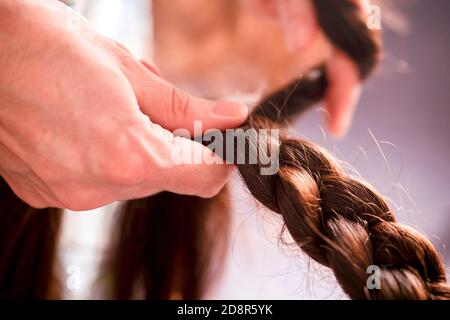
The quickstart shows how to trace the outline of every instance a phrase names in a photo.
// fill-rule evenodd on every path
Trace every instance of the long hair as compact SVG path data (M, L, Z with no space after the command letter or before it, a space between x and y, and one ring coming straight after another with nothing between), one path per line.
M222 262L226 249L229 223L227 190L223 189L214 199L205 199L165 192L143 199L128 201L123 208L117 223L117 230L112 233L113 239L113 255L104 261L104 274L112 274L106 280L107 291L112 295L108 298L118 299L143 298L150 299L197 299L201 296L206 285L219 270L212 262L216 259ZM135 292L142 293L138 297Z
M345 174L339 164L323 149L304 140L281 137L279 148L279 172L272 176L260 176L260 170L264 164L237 164L240 175L254 198L270 210L281 215L287 230L301 249L317 262L332 269L343 290L353 299L450 299L450 288L446 282L444 266L432 244L421 234L396 222L392 212L381 196L367 184ZM204 277L209 276L204 266L221 257L211 246L211 235L205 227L194 228L204 224L205 214L205 205L214 201L165 193L152 198L131 201L123 212L121 221L118 225L119 243L112 258L113 276L113 298L132 298L131 288L138 283L144 284L145 298L200 298L204 292ZM318 22L327 36L336 47L349 56L358 67L361 79L367 77L378 61L379 45L375 36L366 26L354 1L314 0ZM325 70L322 66L319 77L295 82L287 88L268 97L255 109L242 129L276 129L287 119L323 99L328 85ZM374 265L380 268L380 283L382 290L369 291L367 287L368 267ZM166 238L162 244L160 234L180 234L186 238ZM179 229L179 217L186 213L190 222ZM142 204L145 209L130 215L129 208ZM207 219L214 220L220 216L211 211ZM164 248L171 248L178 239L169 258ZM267 134L264 145L269 146L278 141L270 141ZM249 150L251 141L247 137L245 150ZM214 242L220 239L217 232L213 234ZM160 208L151 214L148 209ZM185 230L189 226L196 226L191 230ZM187 254L197 251L197 256ZM180 258L179 250L185 251ZM191 232L198 232L196 238Z
M0 178L0 299L34 299L57 298L59 294L58 282L55 276L54 268L56 267L54 263L55 251L62 214L58 209L34 209L23 202L14 194L4 180Z
M260 176L262 163L237 165L239 173L254 198L266 207L282 217L285 227L299 248L320 264L330 268L349 297L355 299L450 299L450 289L446 281L444 266L437 252L423 235L397 222L383 198L367 184L346 174L332 156L318 146L300 139L281 137L280 141L272 141L269 134L267 144L279 143L279 172L272 176ZM113 235L113 254L105 260L104 270L108 275L108 289L113 299L129 299L142 296L148 299L162 299L175 298L194 299L201 298L205 293L207 280L212 277L223 258L228 231L228 213L226 193L209 200L165 192L154 196L126 202ZM52 286L55 244L59 227L59 214L52 209L40 211L31 209L21 201L3 183L0 204L0 260L0 297L15 298L47 298L52 295ZM367 28L353 0L313 0L318 20L328 39L358 66L361 79L369 75L377 62L379 48L376 37ZM284 121L323 99L328 85L325 68L319 66L320 76L300 81L266 98L250 116L243 129L278 129ZM368 266L379 266L381 290L368 290L366 283ZM247 150L251 141L246 139Z

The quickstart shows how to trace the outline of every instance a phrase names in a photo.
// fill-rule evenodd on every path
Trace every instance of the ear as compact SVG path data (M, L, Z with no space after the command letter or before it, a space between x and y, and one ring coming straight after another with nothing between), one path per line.
M333 134L338 137L343 137L350 127L354 111L359 98L361 89L358 69L348 56L341 52L336 48L332 49L330 44L324 38L317 20L314 6L312 0L245 0L248 8L276 19L281 23L286 39L287 46L293 53L298 54L306 69L314 67L321 63L325 63L329 85L326 95L326 107L328 114L328 127ZM363 8L365 0L356 0L357 4ZM328 43L326 46L323 41Z
M286 39L286 45L291 52L303 50L309 47L319 33L320 29L316 19L314 7L311 0L242 0L246 8L250 9L254 12L268 16L269 16L279 21Z
M333 48L325 61L327 74L329 85L325 99L326 109L328 113L328 126L331 132L337 137L343 137L347 132L350 127L355 109L361 93L361 89L359 73L357 67L351 59L345 54L336 48ZM279 18L282 23L288 42L295 52L306 52L310 55L320 56L319 52L324 48L320 46L320 51L314 50L315 42L320 41L320 27L317 20L314 6L312 0L273 0L277 5ZM355 0L363 11L366 0ZM304 55L303 59L307 61L307 56Z
M343 137L347 132L350 127L352 120L354 111L361 93L361 87L359 73L357 67L349 57L335 48L333 53L326 65L327 74L329 86L326 95L326 109L328 113L328 126L331 132L337 137Z

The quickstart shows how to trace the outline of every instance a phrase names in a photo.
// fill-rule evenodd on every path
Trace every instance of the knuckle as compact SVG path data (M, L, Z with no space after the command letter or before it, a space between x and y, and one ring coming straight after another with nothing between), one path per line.
M132 55L132 54L128 48L121 43L116 41L113 41L113 43L115 47L118 51L127 55Z
M64 196L60 198L59 202L61 203L64 208L74 211L81 211L94 209L102 205L107 204L103 202L105 201L101 201L96 193L90 190L84 189L86 190L79 190L75 192L66 192Z
M172 119L179 120L180 120L184 119L188 112L190 100L188 95L183 91L173 87L171 90L171 94L170 107Z
M198 192L198 196L202 198L208 198L206 199L212 198L218 194L222 188L224 186L217 186L213 187L209 186L207 188L203 188Z
M226 180L224 179L220 179L210 183L206 183L205 187L200 188L197 193L198 196L204 198L211 198L217 195L223 188L226 182Z
M132 54L131 53L128 48L119 42L109 39L110 38L101 37L99 40L103 45L105 47L111 52L113 53L120 58L125 56L129 56Z
M45 202L39 195L38 192L28 188L22 188L19 184L13 183L9 183L10 186L15 195L22 201L27 204L31 207L35 209L42 209L46 208L50 206L50 204Z
M45 202L34 197L24 197L23 200L25 202L31 207L35 209L43 209L49 207L49 205L45 203Z

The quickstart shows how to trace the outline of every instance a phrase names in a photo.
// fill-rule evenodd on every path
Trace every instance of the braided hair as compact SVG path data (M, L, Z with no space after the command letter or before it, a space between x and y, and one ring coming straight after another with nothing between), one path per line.
M304 140L281 137L280 141L267 141L263 145L279 144L279 171L275 176L261 175L255 179L265 164L237 164L239 173L252 195L267 208L281 215L286 228L298 246L314 260L331 269L345 292L353 299L450 299L450 287L447 283L444 264L429 240L418 232L397 222L392 212L382 196L366 183L346 174L336 160L322 148ZM378 49L375 39L363 22L353 1L314 0L319 23L334 45L348 55L358 67L362 79L366 77L376 64ZM263 129L276 126L275 122L301 110L323 97L327 83L323 74L321 79L301 85L295 84L298 88L290 97L287 90L270 97L253 112L244 128ZM373 265L380 267L380 290L367 290L367 269ZM247 139L247 148L251 142ZM264 135L269 140L271 135Z
M279 169L276 175L260 175L262 163L251 164L247 161L237 165L240 176L254 198L266 207L281 216L287 230L299 247L315 261L331 269L344 291L353 299L450 299L450 288L446 282L444 266L432 244L420 233L397 222L382 196L367 184L346 174L335 159L321 147L303 140L283 137L275 142L269 133L260 145L269 146L279 143ZM118 232L118 247L112 264L113 284L112 292L114 298L131 298L133 286L140 280L144 285L145 297L149 299L185 298L192 299L201 297L208 272L208 264L223 257L212 244L225 241L228 230L227 215L217 213L206 215L215 201L164 193L154 197L130 201L123 212ZM379 49L377 38L367 27L361 15L361 10L353 0L313 0L318 22L333 45L350 58L358 68L361 80L366 78L377 64ZM323 99L328 86L326 68L319 66L319 76L298 81L266 98L257 106L241 129L277 129L290 118ZM379 268L380 290L369 290L367 284L367 268L374 265ZM160 242L161 238L170 233L176 236L176 241ZM255 147L251 138L247 136L244 151ZM206 222L217 226L210 230ZM136 232L139 227L146 231ZM222 194L219 201L225 202ZM242 151L235 149L235 155Z
M237 168L245 184L255 199L266 207L282 217L286 229L299 247L315 261L331 269L344 291L353 299L450 299L450 288L446 281L444 266L437 252L426 238L418 232L397 222L391 210L381 196L367 184L346 174L336 160L322 148L307 141L281 136L279 141L272 141L271 135L267 135L265 145L278 144L279 158L279 169L276 175L262 176L259 171L265 164L238 164ZM123 207L112 236L115 240L112 254L105 259L102 276L112 299L132 299L138 289L146 299L164 299L173 298L196 299L203 295L210 276L219 270L214 267L223 261L229 230L228 202L225 189L214 199L204 199L165 192L147 198L128 201ZM61 211L54 209L33 209L16 197L5 182L0 180L0 298L20 298L39 299L59 297L55 252L61 221ZM376 37L367 27L354 0L313 0L318 22L328 39L357 65L361 79L366 78L376 65L379 49ZM242 129L278 129L288 119L324 98L328 84L325 67L319 67L319 77L304 79L266 98L252 113ZM369 290L367 283L367 268L374 265L379 267L380 290ZM253 141L246 139L247 149Z

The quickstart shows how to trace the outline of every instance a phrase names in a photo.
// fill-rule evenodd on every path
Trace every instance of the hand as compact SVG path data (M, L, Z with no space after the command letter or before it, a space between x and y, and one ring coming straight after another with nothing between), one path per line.
M211 197L223 187L231 166L225 165L177 164L172 155L173 150L196 150L206 157L216 157L210 150L191 140L173 136L169 130L180 128L193 129L194 120L201 120L204 130L210 128L225 129L240 125L247 118L247 109L242 105L224 102L213 102L187 95L160 78L153 67L134 58L124 47L95 33L83 18L57 1L5 0L0 2L0 139L0 173L17 195L33 207L58 207L76 210L88 210L114 201L143 197L165 190L204 197Z
M263 15L268 15L276 19L280 25L285 35L287 45L299 55L303 55L300 60L306 61L311 60L313 64L317 62L315 57L324 56L323 51L329 51L324 63L326 67L329 85L325 102L328 115L328 127L334 135L339 137L345 135L350 127L355 109L361 93L361 88L358 68L349 57L336 48L332 48L331 43L323 43L319 30L320 29L311 0L242 0L248 9ZM359 6L363 9L363 0L355 0ZM310 65L311 69L317 65Z

